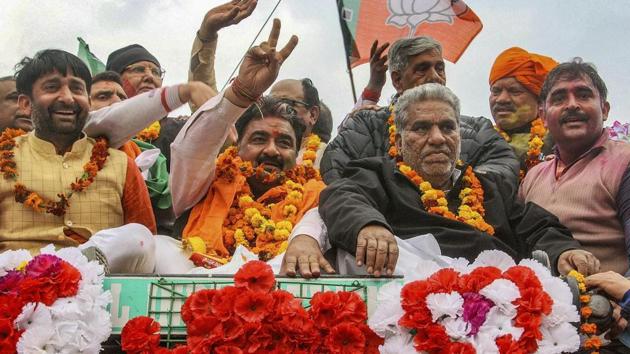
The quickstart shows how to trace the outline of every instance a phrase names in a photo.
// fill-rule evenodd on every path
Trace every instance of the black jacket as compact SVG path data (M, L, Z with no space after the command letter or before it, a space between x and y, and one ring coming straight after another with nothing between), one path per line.
M567 228L563 226L555 216L533 203L523 204L512 197L509 185L504 182L502 177L494 173L476 173L484 188L485 221L492 225L496 231L494 236L482 232L467 224L426 212L421 202L419 189L397 169L392 159L381 157L358 160L349 163L342 177L327 187L320 195L320 213L328 229L328 235L332 245L343 249L355 255L357 235L364 226L371 224L379 224L389 229L395 235L403 239L429 233L435 236L441 248L442 254L451 257L465 257L472 262L482 250L498 249L504 251L516 259L530 257L533 250L538 249L546 251L550 257L553 267L557 270L557 258L564 251L581 247ZM460 203L461 176L448 195L449 207L455 214Z
M329 185L340 178L346 165L351 161L363 158L381 156L388 156L389 144L389 136L387 123L390 113L389 108L383 108L377 111L371 110L362 110L355 113L338 132L337 136L330 142L322 158L320 169L323 179ZM520 164L509 145L495 130L490 120L480 117L460 116L461 147L461 158L466 164L476 159L475 171L494 172L506 180L510 186L513 194L517 191Z

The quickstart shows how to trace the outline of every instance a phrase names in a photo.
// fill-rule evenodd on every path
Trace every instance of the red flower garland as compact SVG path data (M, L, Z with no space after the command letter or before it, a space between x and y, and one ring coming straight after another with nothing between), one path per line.
M367 319L367 307L358 295L352 292L322 292L314 294L309 311L302 307L301 300L284 290L275 289L275 279L270 267L262 261L252 261L244 265L235 275L235 285L217 289L205 289L192 293L181 308L181 316L187 327L187 344L172 351L158 347L159 337L159 324L148 317L141 317L128 322L122 332L123 348L127 353L282 353L378 353L378 346L384 342L364 323Z

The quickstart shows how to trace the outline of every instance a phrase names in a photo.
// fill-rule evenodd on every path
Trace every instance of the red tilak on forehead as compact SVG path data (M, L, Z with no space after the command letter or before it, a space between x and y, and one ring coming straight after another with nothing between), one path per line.
M281 134L281 132L275 129L273 129L272 132L272 136L274 139L280 136Z

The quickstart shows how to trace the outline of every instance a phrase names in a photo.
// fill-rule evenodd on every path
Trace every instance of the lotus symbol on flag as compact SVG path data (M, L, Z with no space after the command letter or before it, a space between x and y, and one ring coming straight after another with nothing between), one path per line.
M394 25L400 28L407 26L410 28L409 37L413 37L418 26L424 22L443 22L452 24L455 17L467 11L468 7L463 1L459 0L388 0L388 7L390 15L386 21L387 24Z

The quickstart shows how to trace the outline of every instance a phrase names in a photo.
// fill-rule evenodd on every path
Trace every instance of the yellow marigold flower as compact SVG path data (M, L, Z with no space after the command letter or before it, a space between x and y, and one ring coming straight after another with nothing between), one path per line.
M390 134L396 133L396 126L394 125L390 125L389 129L388 129Z
M292 205L285 205L283 209L283 214L286 218L287 217L297 214L297 210L296 206Z
M248 243L245 237L245 234L242 229L237 229L234 234L234 238L235 238L237 244L246 245L248 245Z
M292 228L293 226L291 222L286 220L281 220L283 221L278 221L275 225L276 229L288 230L290 233L292 230Z
M244 195L239 198L239 206L240 208L244 208L249 205L251 205L254 201L252 197L248 195Z
M460 197L458 198L463 199L467 196L472 193L472 189L470 188L464 188L460 191L459 196Z
M307 159L302 161L302 165L309 168L314 166L312 160Z
M410 166L405 165L401 165L400 167L399 165L399 170L404 174L406 174L410 172L412 170Z
M276 228L274 231L274 239L278 241L280 241L287 240L290 234L290 233L288 230L284 229L280 229Z
M528 144L530 149L540 149L544 144L542 140L537 136L531 139L531 140Z
M252 226L256 228L261 226L266 220L261 214L257 214L253 216L252 217L250 222Z
M426 182L422 182L419 186L422 191L425 192L432 189L432 187L430 183L425 181Z
M448 201L444 198L440 198L436 201L438 202L438 206L447 207L448 205Z
M437 200L438 196L438 194L436 190L432 189L424 192L423 197L424 198L431 200Z
M286 198L287 202L290 204L296 205L300 203L302 201L303 195L301 192L295 190L290 192L289 193Z
M316 158L316 153L313 151L308 150L304 152L303 156L303 160L315 160Z
M246 219L250 219L255 215L260 214L260 212L258 209L254 208L246 208L244 214Z

